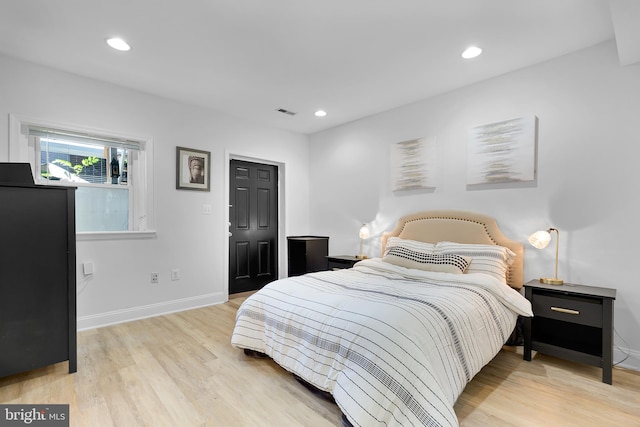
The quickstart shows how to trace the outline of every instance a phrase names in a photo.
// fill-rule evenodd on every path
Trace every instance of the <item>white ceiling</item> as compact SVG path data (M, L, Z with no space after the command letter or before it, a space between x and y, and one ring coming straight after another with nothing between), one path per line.
M256 122L301 133L312 133L471 84L618 37L619 54L628 58L620 63L637 62L640 42L637 0L318 0L0 0L0 53L179 101L220 110ZM126 39L133 47L129 53L118 52L105 45L105 38L118 35ZM462 60L459 53L472 43L485 49L483 55L473 60ZM313 111L321 108L329 112L325 118L314 118ZM298 113L294 117L275 111L280 108ZM635 9L631 20L625 10Z

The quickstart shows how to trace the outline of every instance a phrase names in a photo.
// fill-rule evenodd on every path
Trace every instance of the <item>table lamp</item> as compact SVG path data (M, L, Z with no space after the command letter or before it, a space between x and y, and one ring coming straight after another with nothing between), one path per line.
M557 285L563 285L563 280L558 278L558 259L559 237L559 230L555 228L550 228L545 231L538 231L534 233L530 236L528 240L530 244L536 248L541 249L546 248L549 243L551 239L551 232L554 231L556 232L556 243L555 266L555 276L552 278L544 277L546 278L540 278L541 283Z
M359 236L361 240L360 245L360 254L355 258L361 259L365 259L366 257L363 253L363 244L364 240L370 237L370 232L366 224L365 225L364 223L359 232Z

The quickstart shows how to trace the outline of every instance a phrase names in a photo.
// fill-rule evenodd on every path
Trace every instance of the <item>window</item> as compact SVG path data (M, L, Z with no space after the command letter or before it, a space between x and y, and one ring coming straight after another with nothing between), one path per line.
M69 185L77 187L76 194L76 232L81 233L125 233L147 231L149 223L148 170L147 160L151 146L150 140L130 138L91 131L48 125L14 118L19 129L20 142L9 145L19 148L32 166L37 185ZM17 160L9 152L11 161L25 161L25 159ZM42 206L44 213L47 206Z

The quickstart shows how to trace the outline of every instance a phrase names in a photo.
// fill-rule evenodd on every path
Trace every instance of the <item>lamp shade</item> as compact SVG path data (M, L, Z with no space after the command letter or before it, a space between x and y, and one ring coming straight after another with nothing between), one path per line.
M530 244L536 248L541 249L546 248L550 242L551 238L551 234L547 231L542 231L542 230L534 233L530 236L528 240Z

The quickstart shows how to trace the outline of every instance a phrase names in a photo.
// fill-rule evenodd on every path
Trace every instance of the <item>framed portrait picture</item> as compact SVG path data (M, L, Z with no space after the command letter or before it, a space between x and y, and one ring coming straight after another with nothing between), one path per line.
M182 147L176 147L176 189L187 190L206 191L210 191L210 152Z

